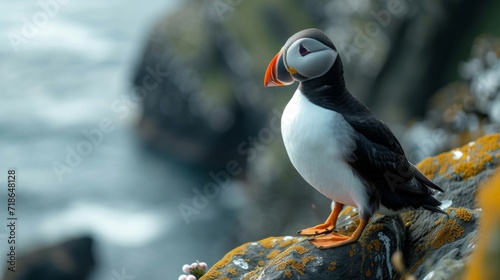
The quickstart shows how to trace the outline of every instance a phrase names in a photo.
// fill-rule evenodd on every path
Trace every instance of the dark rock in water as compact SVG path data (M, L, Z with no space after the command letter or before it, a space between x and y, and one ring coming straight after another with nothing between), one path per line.
M367 228L360 241L354 244L328 250L321 250L316 247L304 237L270 237L260 241L242 245L229 253L206 274L201 280L216 279L321 279L345 279L362 277L368 279L392 279L395 273L390 260L392 253L401 249L404 242L404 226L399 216L379 217L374 218ZM339 231L344 234L351 234L355 228L354 224L348 219L343 219L338 225Z
M230 252L220 261L212 267L202 279L361 279L394 279L403 276L395 271L391 262L391 255L398 250L402 251L407 274L412 274L419 279L451 279L464 273L465 259L471 254L477 240L478 222L481 210L476 208L475 197L478 189L500 163L500 134L488 135L457 149L424 160L416 166L427 176L443 188L446 192L437 194L437 198L452 205L446 209L448 216L421 210L407 212L399 216L374 217L358 242L352 245L324 250L319 250L303 237L271 237L257 242L244 244ZM337 227L342 234L351 234L359 221L357 210L348 206L340 215Z
M95 266L95 260L92 251L93 240L89 237L82 237L67 241L61 244L41 249L27 254L18 258L15 272L6 271L3 278L5 280L83 280L88 279L88 277Z

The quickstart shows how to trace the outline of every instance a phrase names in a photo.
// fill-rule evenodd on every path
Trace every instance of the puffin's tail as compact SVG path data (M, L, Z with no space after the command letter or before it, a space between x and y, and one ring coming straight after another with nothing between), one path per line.
M421 172L418 168L417 168L411 163L410 163L416 178L419 182L427 187L444 193L444 190L432 182L426 177Z
M451 201L448 200L443 202L439 201L431 195L429 195L425 202L420 206L424 209L431 211L448 215L444 210L451 205ZM442 188L435 184L422 174L419 169L417 169L414 165L410 163L415 175L415 179L419 182L418 183L430 189L437 191L444 192Z

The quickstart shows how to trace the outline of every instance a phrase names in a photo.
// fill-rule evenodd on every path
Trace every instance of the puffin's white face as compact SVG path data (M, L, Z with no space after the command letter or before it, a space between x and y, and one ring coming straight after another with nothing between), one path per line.
M298 40L291 44L284 55L284 62L285 66L294 79L298 81L302 81L319 77L325 74L334 64L338 55L336 51L322 43L314 39L308 38L304 38Z
M338 54L334 49L315 39L306 37L296 40L287 47L287 45L273 58L268 67L264 79L264 84L266 87L273 86L282 86L289 85L296 81L302 82L319 77L327 73L333 66L337 58Z

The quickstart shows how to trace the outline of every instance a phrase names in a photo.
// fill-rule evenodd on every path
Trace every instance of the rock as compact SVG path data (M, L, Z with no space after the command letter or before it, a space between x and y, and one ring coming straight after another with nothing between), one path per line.
M92 246L93 240L89 237L81 237L64 242L64 243L34 251L18 258L17 263L16 272L6 271L3 278L5 280L86 280L95 266L95 262L92 250Z
M443 153L437 156L424 159L417 166L426 176L445 190L445 192L437 194L437 198L441 200L452 200L452 207L465 207L471 209L478 207L475 200L476 190L485 179L491 176L500 160L500 134L491 134L482 137L459 148L454 149L449 152Z
M461 147L431 158L424 159L417 166L425 175L443 188L444 193L439 193L435 196L442 201L451 200L451 207L447 211L449 218L441 217L436 214L426 211L415 211L404 213L402 216L407 226L407 235L404 254L409 271L419 279L433 272L435 264L442 259L450 259L459 260L468 256L471 252L476 241L478 218L481 212L475 201L476 193L479 187L493 174L495 167L499 165L500 159L500 134L492 134L480 138Z
M403 254L405 257L406 263L409 268L408 273L415 275L417 279L421 279L430 274L436 276L446 274L447 278L434 278L437 279L454 279L449 275L456 273L450 267L453 262L457 268L456 259L461 260L470 254L474 246L476 240L478 220L481 210L476 210L472 211L465 208L449 208L447 211L449 217L437 214L429 214L422 211L418 211L407 225L407 239L404 247ZM464 264L458 266L462 271L464 268Z
M498 199L500 196L500 170L498 170L496 175L479 194L479 203L483 210L482 218L480 224L479 234L477 248L473 254L472 260L468 265L467 273L465 279L500 279L500 206Z
M348 278L381 279L392 279L404 276L395 272L391 260L391 255L398 250L402 251L405 264L408 269L406 274L412 274L418 279L450 279L463 273L467 257L471 254L477 240L478 222L481 212L474 201L476 192L485 180L489 178L500 161L500 134L493 134L482 137L462 147L422 161L417 167L428 177L443 188L446 192L437 194L438 200L451 200L450 205L446 210L447 216L423 210L411 211L395 216L374 216L358 243L333 249L319 250L303 237L270 237L257 242L247 243L233 250L211 268L202 279L344 279ZM340 215L337 227L342 234L351 234L359 221L357 210L348 206ZM491 201L500 195L492 195Z
M367 279L391 279L395 274L390 259L393 252L401 250L404 242L404 226L399 216L385 217L380 216L375 218L366 229L360 241L354 244L330 250L322 250L318 249L304 237L270 237L257 242L247 243L228 253L224 258L211 268L200 280L217 279L250 279L345 279L362 275ZM356 226L351 219L342 219L338 225L339 231L344 234L351 234ZM348 209L342 214L353 213Z
M466 263L465 259L455 259L457 249L452 249L449 254L442 258L437 264L432 267L432 271L427 274L424 278L426 280L441 280L458 279L462 279L463 275L464 275ZM464 278L467 279L479 279L477 278Z

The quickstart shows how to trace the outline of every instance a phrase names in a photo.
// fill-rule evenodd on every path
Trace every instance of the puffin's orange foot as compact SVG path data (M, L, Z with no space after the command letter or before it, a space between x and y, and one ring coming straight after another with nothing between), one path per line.
M302 230L301 230L296 233L300 235L311 236L329 233L333 231L335 227L337 218L339 214L343 208L344 205L340 203L335 202L334 207L331 213L325 222L322 224Z
M347 236L340 234L336 232L332 232L332 233L319 237L314 237L309 239L317 248L321 249L325 249L338 247L356 242L359 238L356 238L351 236Z
M333 225L324 223L326 224L321 224L316 226L301 230L298 231L297 234L302 235L308 236L312 236L322 234L329 233L333 231L334 230L334 226Z

